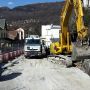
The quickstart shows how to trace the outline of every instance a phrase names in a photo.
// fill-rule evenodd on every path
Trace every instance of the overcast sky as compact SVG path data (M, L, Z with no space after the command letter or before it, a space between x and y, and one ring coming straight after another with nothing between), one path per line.
M54 2L58 1L56 2L62 1L64 0L0 0L0 7L7 6L11 8L16 7L14 6L19 6L29 4L36 3L49 2Z

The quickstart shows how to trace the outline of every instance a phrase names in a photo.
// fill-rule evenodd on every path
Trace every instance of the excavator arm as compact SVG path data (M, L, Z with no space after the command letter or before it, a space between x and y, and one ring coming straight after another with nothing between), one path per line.
M84 24L83 17L84 16L83 12L83 8L82 4L83 6L82 0L66 0L65 6L64 7L62 11L61 18L61 30L63 35L62 36L63 41L63 45L66 44L67 44L67 38L71 36L70 35L68 36L67 37L67 33L69 33L69 28L68 28L70 16L71 16L73 10L74 10L76 18L76 31L78 35L78 39L83 40L84 40L85 36L86 38L88 34L87 33L87 29Z
M83 8L82 4L83 6L82 0L73 0L74 12L75 10L76 18L76 24L77 28L76 31L77 29L78 39L79 37L82 41L85 37L87 37L88 34L87 33L88 29L87 31L88 28L85 27L83 19L84 15L83 12Z

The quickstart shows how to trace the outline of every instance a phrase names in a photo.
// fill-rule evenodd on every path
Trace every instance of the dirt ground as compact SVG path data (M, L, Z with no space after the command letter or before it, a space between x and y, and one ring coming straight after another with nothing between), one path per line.
M0 76L0 90L90 90L90 77L82 71L79 69L75 67L67 68L63 65L57 64L50 62L51 61L46 59L48 58L40 59L25 59L22 55L22 57L17 58L18 62L11 66L6 69L2 74L2 76Z

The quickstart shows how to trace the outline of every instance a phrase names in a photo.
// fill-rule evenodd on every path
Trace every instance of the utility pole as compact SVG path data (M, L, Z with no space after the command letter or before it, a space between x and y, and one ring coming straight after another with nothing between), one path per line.
M87 7L89 7L90 1L90 0L88 0L87 5L88 3Z

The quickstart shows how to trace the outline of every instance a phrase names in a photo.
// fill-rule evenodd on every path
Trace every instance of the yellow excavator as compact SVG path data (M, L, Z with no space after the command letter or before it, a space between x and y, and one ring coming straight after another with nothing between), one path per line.
M61 30L59 40L58 42L53 42L50 46L50 53L56 55L62 55L60 54L67 55L71 55L72 59L72 61L74 61L88 59L90 58L90 42L88 32L88 28L84 25L84 21L83 19L84 15L83 0L66 0L65 3L65 4L62 10L61 17ZM69 25L70 23L70 18L72 17L72 13L74 12L75 18L75 28L74 32L72 29L71 31ZM72 38L74 37L74 42Z

